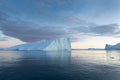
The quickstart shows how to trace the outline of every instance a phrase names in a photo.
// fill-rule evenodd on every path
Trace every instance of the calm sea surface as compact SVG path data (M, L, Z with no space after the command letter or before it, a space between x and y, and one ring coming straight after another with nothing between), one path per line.
M70 52L65 52L61 51L57 52L53 52L35 51L0 51L0 80L120 80L120 51L114 51L96 50L73 50Z

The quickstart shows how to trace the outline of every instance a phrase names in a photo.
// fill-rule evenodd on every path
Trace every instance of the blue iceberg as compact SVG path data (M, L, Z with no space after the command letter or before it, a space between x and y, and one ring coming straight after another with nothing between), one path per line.
M19 45L8 48L5 49L9 50L38 50L51 51L62 50L66 50L70 51L71 49L71 43L69 38L57 38L59 39L49 40L43 40L36 42L35 42L24 44Z
M119 43L115 45L111 45L107 44L106 43L105 50L120 50L120 43Z

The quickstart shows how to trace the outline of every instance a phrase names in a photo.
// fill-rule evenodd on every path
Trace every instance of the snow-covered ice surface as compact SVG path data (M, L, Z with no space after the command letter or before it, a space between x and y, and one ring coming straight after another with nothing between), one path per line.
M35 42L24 44L19 45L8 48L5 49L9 50L41 50L48 51L61 50L66 50L70 51L71 49L71 43L69 38L57 38L59 39L49 40L44 40L36 42Z
M106 43L105 50L120 50L120 43L119 43L115 45L111 45L107 44Z

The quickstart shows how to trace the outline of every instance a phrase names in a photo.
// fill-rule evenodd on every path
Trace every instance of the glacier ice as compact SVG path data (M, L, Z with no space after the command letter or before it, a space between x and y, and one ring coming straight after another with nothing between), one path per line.
M105 50L120 50L120 43L119 43L115 45L111 45L107 44L106 43Z
M6 49L9 50L41 50L48 51L61 50L66 50L70 51L71 49L71 43L69 38L60 38L56 39L52 40L53 39L49 40L44 40L36 42L35 42L24 44L19 45L8 48Z

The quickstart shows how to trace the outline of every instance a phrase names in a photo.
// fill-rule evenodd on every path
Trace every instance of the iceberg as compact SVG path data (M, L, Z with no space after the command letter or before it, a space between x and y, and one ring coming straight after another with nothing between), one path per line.
M120 43L119 43L115 45L111 45L107 44L106 43L105 50L120 50Z
M8 48L5 49L7 50L39 50L48 51L52 51L56 50L54 51L59 50L66 50L70 51L71 49L71 43L69 38L60 38L56 39L52 40L53 39L49 40L43 40L35 42L23 44L15 46Z

